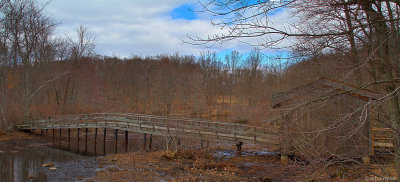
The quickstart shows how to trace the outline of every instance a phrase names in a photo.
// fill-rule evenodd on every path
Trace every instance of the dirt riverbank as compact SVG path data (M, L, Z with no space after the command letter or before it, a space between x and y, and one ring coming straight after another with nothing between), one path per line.
M32 135L27 133L21 132L11 132L5 133L0 131L0 142L3 141L11 140L15 140L32 139L37 139L37 136Z
M139 152L111 155L100 159L100 167L105 168L103 171L98 172L94 179L97 181L272 181L274 180L281 181L286 174L277 169L281 168L279 162L279 158L275 155L250 156L223 158L217 158L213 156L211 151L205 151L167 152L162 151L149 153Z
M234 151L215 149L206 150L167 152L163 151L153 152L137 152L111 155L99 158L99 166L102 170L97 172L97 174L94 178L95 181L278 181L340 181L344 182L351 181L363 181L381 179L388 179L392 180L397 179L393 166L390 164L379 164L376 162L370 166L357 165L357 163L337 164L332 164L329 166L315 166L299 161L292 160L290 166L281 166L279 155L268 153L245 153L241 156L232 155ZM223 152L222 156L218 155Z

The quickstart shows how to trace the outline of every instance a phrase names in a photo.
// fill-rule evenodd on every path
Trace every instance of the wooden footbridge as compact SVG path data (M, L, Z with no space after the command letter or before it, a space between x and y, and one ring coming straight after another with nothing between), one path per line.
M243 143L252 143L261 145L271 150L275 150L280 148L282 144L280 132L278 128L272 127L260 127L243 124L235 123L217 122L204 120L174 117L169 117L128 113L94 113L90 114L68 115L36 119L24 122L19 128L21 130L41 130L41 134L45 129L47 138L47 130L53 130L53 144L55 130L59 130L60 140L63 129L68 129L68 149L70 145L70 129L77 129L77 133L78 143L77 148L79 153L79 129L85 129L86 133L85 153L87 150L88 129L95 129L94 142L95 150L96 155L96 139L98 128L104 129L104 155L105 153L106 130L115 130L115 152L117 152L117 143L118 131L125 131L125 149L127 152L128 140L128 132L140 133L144 134L144 141L143 148L146 149L146 135L150 133L149 147L151 151L152 135L164 136L169 140L174 137L178 139L178 144L181 138L200 139L203 146L203 141L228 142L235 143L239 153ZM385 140L390 138L379 138L378 135L373 139L372 149L382 147L378 144L384 145L389 152L393 147ZM287 165L287 155L281 155L282 164ZM379 134L377 129L374 129L375 133ZM380 134L379 136L388 136Z
M248 143L253 143L262 145L268 147L275 147L278 145L279 135L277 130L266 128L234 123L216 122L204 120L173 117L169 117L149 115L128 113L123 114L119 113L93 113L91 114L67 115L37 119L25 122L20 127L21 130L33 130L37 129L41 130L46 129L59 129L61 134L61 129L68 129L95 128L97 134L97 128L120 130L127 132L132 132L170 137L192 138L207 141L233 142L237 144Z

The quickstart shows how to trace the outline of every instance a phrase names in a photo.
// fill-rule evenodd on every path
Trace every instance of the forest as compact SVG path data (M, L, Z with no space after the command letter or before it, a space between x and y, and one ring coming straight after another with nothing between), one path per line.
M57 37L54 30L61 23L44 13L47 4L41 4L34 0L10 0L0 2L0 130L11 131L24 121L33 118L58 115L103 112L132 113L198 118L261 126L267 126L282 115L279 110L273 109L270 102L278 95L284 93L322 78L326 78L350 85L355 89L346 93L367 89L382 96L378 99L361 107L375 109L382 119L380 125L391 129L393 133L394 161L398 174L400 174L400 99L398 95L400 86L399 68L400 58L400 2L395 0L366 1L348 0L328 0L308 1L304 0L254 1L220 0L214 1L200 0L202 11L217 17L219 21L212 21L213 25L227 29L227 33L211 35L207 37L187 37L183 42L195 45L205 45L239 40L258 39L260 43L252 44L253 50L247 54L233 50L224 55L215 52L205 51L196 56L176 53L154 56L133 56L126 58L99 55L95 51L96 41L87 26L80 25L73 36ZM283 9L292 11L294 22L291 27L277 28L268 23L269 13ZM284 39L292 42L289 56L273 57L264 54L262 50L270 48L276 49ZM316 98L308 100L309 104L327 99ZM290 112L301 111L296 108Z
M259 122L271 117L270 101L273 93L286 91L322 77L339 78L351 69L352 65L344 55L329 53L308 57L298 57L292 59L266 56L257 48L244 57L237 50L221 56L214 52L202 52L198 57L176 53L169 55L162 55L150 57L133 56L129 58L122 58L97 55L94 51L95 42L87 27L81 26L76 29L76 37L59 38L54 36L54 30L58 23L41 13L42 7L32 1L17 1L2 4L2 13L7 16L2 21L1 89L1 128L9 130L25 119L31 117L92 112L128 112L164 115L191 116L206 118L213 116L224 116L225 120L251 122ZM347 83L353 83L352 77L348 75Z

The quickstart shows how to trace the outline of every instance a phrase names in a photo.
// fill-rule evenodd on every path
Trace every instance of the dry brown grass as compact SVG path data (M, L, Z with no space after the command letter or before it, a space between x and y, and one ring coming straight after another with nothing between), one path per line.
M373 165L368 167L357 165L345 165L341 164L328 166L324 169L309 165L300 165L293 161L289 166L283 168L280 164L280 159L278 155L274 156L262 155L242 156L219 159L212 157L213 150L198 150L196 151L186 151L170 152L160 151L148 153L142 152L119 154L108 156L101 159L101 166L108 169L99 172L94 180L101 181L157 181L161 180L174 181L270 181L274 179L281 181L311 181L315 180L324 181L362 181L366 179L373 179L373 174L386 177L394 174L393 170L388 166L377 166Z
M17 132L9 132L11 133L0 132L0 141L14 140L23 139L32 139L36 137L36 136L28 134L29 133Z
M161 151L163 152L142 153L144 152L121 154L106 157L102 160L106 165L115 164L121 169L117 171L104 170L98 173L94 180L103 181L111 180L116 181L156 181L162 179L172 181L194 181L198 180L205 181L247 181L246 178L236 175L239 170L237 166L227 161L215 161L209 152L202 151L184 152L167 152ZM118 158L118 160L113 160L113 158Z

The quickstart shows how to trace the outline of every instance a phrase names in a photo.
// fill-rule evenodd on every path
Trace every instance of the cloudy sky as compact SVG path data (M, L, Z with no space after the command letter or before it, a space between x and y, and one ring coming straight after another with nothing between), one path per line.
M238 42L230 42L226 44L210 47L183 44L182 39L187 39L188 36L195 36L206 37L222 30L217 27L213 27L207 14L202 14L196 13L190 10L197 9L198 4L193 0L117 0L53 0L47 8L50 15L62 22L56 30L56 34L73 36L79 25L86 25L96 40L96 53L103 55L125 57L136 55L145 56L150 55L169 54L177 52L181 54L194 55L198 55L202 51L209 50L223 53L233 50L238 50L242 53L248 52L252 47ZM277 14L276 17L285 18L285 14ZM264 50L272 54L276 53L277 51Z

